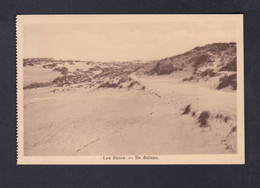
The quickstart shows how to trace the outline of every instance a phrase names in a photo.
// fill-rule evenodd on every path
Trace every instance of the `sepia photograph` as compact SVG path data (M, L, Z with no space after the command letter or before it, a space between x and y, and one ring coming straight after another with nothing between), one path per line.
M243 48L243 18L242 14L194 15L159 15L17 15L17 98L18 164L244 164L244 117Z

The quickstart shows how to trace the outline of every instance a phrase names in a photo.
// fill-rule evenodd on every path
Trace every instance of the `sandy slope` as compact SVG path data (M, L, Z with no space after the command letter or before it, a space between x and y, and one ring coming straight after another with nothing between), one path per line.
M87 89L83 88L71 89L69 87L62 92L49 92L54 89L50 87L27 90L25 90L24 109L25 120L24 125L25 131L25 155L87 155L154 154L187 154L218 153L231 153L236 152L236 133L229 134L232 127L236 126L236 93L209 89L194 83L181 83L176 80L169 77L146 77L141 78L135 77L138 80L146 87L145 91L133 89L129 90L125 89ZM205 110L209 111L212 115L209 128L200 128L195 117L188 115L180 115L187 104L191 104L192 109L198 113ZM231 119L227 123L214 119L213 115L218 113L229 115Z

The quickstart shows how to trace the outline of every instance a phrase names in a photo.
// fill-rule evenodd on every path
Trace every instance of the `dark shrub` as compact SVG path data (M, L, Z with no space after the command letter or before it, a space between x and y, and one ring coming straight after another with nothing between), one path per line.
M57 78L53 80L53 82L55 85L60 87L66 85L77 84L85 82L90 82L91 80L91 79L88 75L84 74L81 74L77 75L68 75L57 77Z
M222 114L218 114L214 117L217 119L223 120L221 119L223 119L223 115Z
M55 71L61 72L61 74L66 75L68 74L68 69L65 67L59 67L52 70Z
M31 59L23 59L23 65L24 67L29 66L34 66L34 61Z
M192 76L188 78L184 78L183 81L189 81L193 80L194 77Z
M219 70L220 71L231 71L236 72L237 70L237 61L235 57L234 59Z
M140 85L140 82L136 81L132 81L127 87L130 89L131 88L135 85Z
M196 112L192 112L192 115L190 116L195 117L196 116Z
M57 89L53 89L55 90L51 90L51 92L58 92L60 90Z
M199 115L198 120L199 124L200 122L200 127L208 127L209 126L208 121L209 116L210 118L210 113L208 111L204 111Z
M228 49L230 45L227 43L213 43L215 44L211 44L209 50L211 52L214 54L219 55L223 52L227 50L228 50Z
M97 71L101 69L100 67L97 66L89 68L90 71Z
M186 114L190 113L190 107L191 105L190 104L186 106L186 109L185 107L183 114L182 112L183 115Z
M199 75L203 76L202 77L208 76L213 77L218 73L216 73L214 71L214 69L207 69Z
M237 130L237 126L235 126L231 129L230 133L236 132Z
M195 63L193 63L194 70L196 70L200 67L210 62L212 62L211 58L210 57L212 56L205 54L201 54L203 55L199 55L192 58L191 61Z
M152 75L153 74L164 75L171 74L173 72L183 70L183 68L179 67L180 66L176 64L172 61L168 59L163 59L165 60L161 60L154 65L148 72L148 74Z
M56 86L61 87L65 85L70 85L72 82L72 80L74 76L70 75L71 76L61 76L54 79L53 82Z
M118 86L118 84L114 83L106 82L101 84L100 84L98 88L117 88Z
M233 75L227 76L225 75L224 77L220 78L220 82L216 89L220 89L230 86L234 89L232 90L236 90L237 88L237 81L236 74L231 74Z
M79 88L83 87L83 85L79 85L75 88Z
M145 86L142 86L141 90L145 90Z
M43 68L53 68L57 66L57 63L53 63L49 64L43 65Z
M118 84L120 84L126 82L127 82L128 78L126 77L121 78L118 82Z
M224 119L225 124L226 123L230 120L229 116L225 116Z

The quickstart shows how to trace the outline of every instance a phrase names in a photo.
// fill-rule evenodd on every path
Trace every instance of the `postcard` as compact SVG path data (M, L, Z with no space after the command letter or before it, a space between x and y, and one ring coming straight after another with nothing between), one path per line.
M192 164L245 164L244 131L244 83L243 40L243 14L237 14L163 14L145 15L106 14L101 15L17 15L17 133L17 164L22 165L36 164L95 165L125 164L129 165Z

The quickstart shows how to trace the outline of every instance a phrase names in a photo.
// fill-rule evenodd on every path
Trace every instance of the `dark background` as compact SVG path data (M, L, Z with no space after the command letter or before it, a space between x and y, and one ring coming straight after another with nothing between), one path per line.
M47 0L43 1L37 0L0 0L0 82L1 86L0 93L0 187L8 188L19 187L96 187L156 187L160 188L167 187L181 187L185 188L202 187L229 187L242 188L260 187L260 168L259 164L260 158L259 136L260 128L260 115L259 111L260 97L260 68L259 64L260 52L260 0L178 0L173 1L157 0L133 0L129 1L123 0L87 0L83 1L69 0ZM176 165L132 166L53 166L55 165L43 166L38 165L30 166L16 166L16 53L15 18L17 14L95 14L93 13L134 14L159 13L163 14L176 13L244 13L244 19L245 79L245 103L246 120L245 124L246 134L246 165Z

